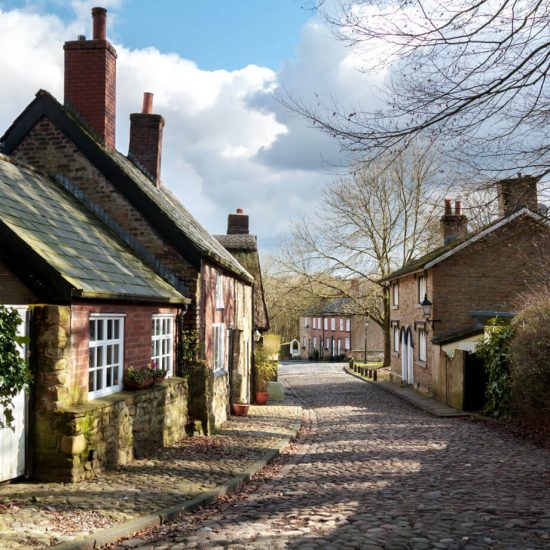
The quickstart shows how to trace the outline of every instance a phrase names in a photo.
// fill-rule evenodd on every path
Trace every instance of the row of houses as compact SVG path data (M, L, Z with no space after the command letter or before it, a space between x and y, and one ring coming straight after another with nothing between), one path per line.
M213 236L201 226L161 180L163 116L153 113L153 94L144 94L142 112L132 114L128 155L115 150L116 116L116 51L106 37L106 9L92 9L93 38L65 42L64 104L42 89L0 138L0 301L23 311L30 335L29 358L34 380L28 402L17 409L19 431L1 430L4 479L26 473L43 480L76 481L92 477L104 468L122 464L182 437L187 430L209 433L227 418L232 401L250 398L254 337L268 328L256 239L248 231L248 217L241 210L229 215L227 235ZM159 387L137 392L123 391L124 372L151 365L167 369L169 378ZM195 358L183 363L183 348L196 345Z
M525 294L548 280L550 251L550 227L547 210L538 204L537 178L519 175L514 178L503 180L496 184L499 214L496 220L474 231L468 231L468 218L463 214L460 201L445 200L444 213L440 221L441 245L386 276L380 282L386 286L390 296L391 308L390 338L391 344L391 380L398 384L412 386L420 392L434 397L458 409L478 410L484 405L487 380L482 363L475 354L477 342L484 337L488 321L496 317L506 321L514 317L521 308ZM302 346L302 358L344 356L361 360L372 359L371 352L382 354L384 343L382 328L371 322L365 331L364 317L346 315L346 298L340 298L317 310L307 311L300 319L300 335ZM368 354L357 351L368 347Z

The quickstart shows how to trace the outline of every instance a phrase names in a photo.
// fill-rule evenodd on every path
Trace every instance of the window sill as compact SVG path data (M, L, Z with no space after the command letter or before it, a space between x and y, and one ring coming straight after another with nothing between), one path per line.
M399 306L397 305L391 305L391 309L394 310L398 310L399 308Z
M395 351L392 351L391 356L394 357L400 357L400 353Z
M223 369L219 369L212 372L215 379L216 378L222 377L228 375L228 371Z
M418 367L423 368L427 368L427 362L425 361L416 360L415 363Z

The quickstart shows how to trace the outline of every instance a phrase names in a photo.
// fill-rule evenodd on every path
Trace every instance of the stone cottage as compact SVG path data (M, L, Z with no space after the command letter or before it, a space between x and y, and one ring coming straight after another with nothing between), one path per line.
M486 321L492 317L512 318L521 306L521 293L533 288L544 275L540 259L550 257L550 228L547 220L539 212L537 201L537 179L528 175L498 182L499 218L481 229L469 233L466 219L458 200L453 211L450 199L445 201L445 212L441 219L442 245L423 256L410 262L384 279L389 288L391 300L392 362L392 381L412 385L417 389L459 409L476 410L483 406L486 383L482 366L475 354L476 341L482 338Z
M177 288L185 288L191 300L183 328L186 334L198 334L201 360L185 366L189 381L189 415L206 434L228 417L231 398L249 398L253 324L252 313L254 278L215 238L204 229L161 181L162 134L165 122L162 116L152 113L152 94L145 94L141 113L132 114L128 156L115 149L116 115L116 51L106 38L106 10L93 8L93 37L89 41L83 36L64 44L65 60L64 105L42 89L1 138L3 153L32 165L54 178L74 197L91 211L126 243L138 257ZM228 376L233 369L239 369L239 377Z
M76 481L92 477L106 467L123 464L158 447L178 440L184 435L187 418L187 380L175 376L176 328L191 300L184 297L185 288L176 289L133 253L130 247L58 183L8 157L0 156L0 303L16 306L30 328L30 362L34 380L31 388L30 403L18 399L14 401L15 412L24 429L18 434L6 428L0 432L2 463L23 457L22 466L13 475L28 474L42 480ZM124 367L142 368L153 361L168 371L168 378L162 385L140 392L123 391Z

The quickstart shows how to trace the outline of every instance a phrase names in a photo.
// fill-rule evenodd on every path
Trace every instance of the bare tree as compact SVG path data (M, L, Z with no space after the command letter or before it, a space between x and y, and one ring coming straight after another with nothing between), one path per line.
M550 118L548 77L550 66L550 4L546 0L342 0L328 3L321 0L316 4L339 38L362 55L365 71L386 69L389 76L382 92L387 104L378 110L352 109L337 105L312 105L302 99L282 98L283 103L306 117L323 130L338 138L345 147L373 159L389 149L402 150L420 136L446 146L446 153L478 172L485 169L487 177L500 177L511 172L527 171L539 176L550 171L550 147L548 130Z
M326 189L320 203L313 206L312 214L308 219L297 221L292 228L291 237L277 256L281 271L301 282L303 290L321 298L348 297L354 314L368 314L385 332L385 365L390 361L390 306L388 291L378 280L433 246L436 238L436 217L447 189L438 180L439 168L432 150L415 149L400 154L395 162L389 165L382 159L379 164L360 168Z

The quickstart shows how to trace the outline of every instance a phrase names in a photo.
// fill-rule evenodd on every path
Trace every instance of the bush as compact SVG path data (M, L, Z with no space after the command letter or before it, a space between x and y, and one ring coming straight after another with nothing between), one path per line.
M0 415L0 428L13 426L13 412L12 399L31 382L31 377L28 366L18 351L17 346L27 343L27 338L18 336L17 332L22 320L17 311L6 307L0 304L0 408L3 412L3 419Z
M529 306L520 313L514 322L514 335L512 339L510 348L512 360L511 369L511 387L513 412L533 424L550 424L550 300L546 297L543 301Z
M277 375L278 365L277 361L271 359L270 355L262 345L256 345L254 349L255 374L256 386L257 391L266 392L266 387L268 381L277 381Z
M478 343L476 347L476 353L483 361L488 377L486 396L486 402L483 413L495 418L508 418L510 414L511 396L510 351L510 343L514 329L508 325L502 325L498 319L493 319L489 324L489 336L484 340Z

